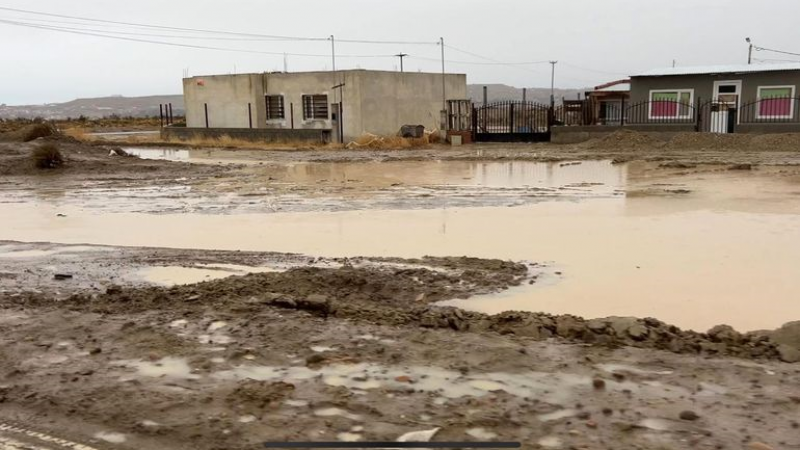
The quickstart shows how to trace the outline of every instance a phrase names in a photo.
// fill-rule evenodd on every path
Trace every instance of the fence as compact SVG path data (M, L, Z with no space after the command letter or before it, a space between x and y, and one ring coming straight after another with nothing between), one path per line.
M734 132L743 126L768 130L770 125L795 125L800 132L800 97L771 97L738 103L722 102L714 100L704 101L700 99L693 103L664 100L647 101L629 104L625 100L601 101L590 99L575 101L566 101L554 109L554 124L568 126L625 126L648 125L693 125L696 131L724 133Z

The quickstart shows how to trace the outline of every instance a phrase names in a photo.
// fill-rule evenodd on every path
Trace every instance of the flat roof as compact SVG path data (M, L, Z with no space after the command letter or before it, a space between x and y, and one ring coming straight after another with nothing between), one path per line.
M252 73L224 74L213 74L197 75L191 76L185 79L216 77L235 76L271 75L284 75L288 76L295 75L326 74L332 74L331 70L321 71L307 71L285 72L279 71ZM336 73L349 73L353 72L362 73L391 74L420 75L441 75L441 72L425 72L407 71L403 72L387 70L352 69L344 69L342 70L337 70ZM451 73L449 72L444 75L451 76L455 75L460 76L466 76L466 73Z
M655 69L636 74L631 76L638 77L672 76L687 75L722 74L733 73L752 73L782 71L800 71L800 62L796 63L755 64L718 65L698 66L674 67Z

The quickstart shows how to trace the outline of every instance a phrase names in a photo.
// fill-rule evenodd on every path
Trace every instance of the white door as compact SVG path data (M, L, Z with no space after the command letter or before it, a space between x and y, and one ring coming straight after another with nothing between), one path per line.
M728 133L733 131L730 126L730 115L738 112L740 102L742 81L736 80L734 81L718 81L714 83L714 102L712 105L710 119L710 131L714 133Z

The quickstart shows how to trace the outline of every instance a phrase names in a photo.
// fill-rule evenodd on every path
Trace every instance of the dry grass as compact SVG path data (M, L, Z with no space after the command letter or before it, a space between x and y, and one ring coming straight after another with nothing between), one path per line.
M426 133L424 137L420 138L405 138L397 136L379 136L371 134L367 134L363 135L356 140L347 144L346 148L351 149L379 149L383 150L396 149L409 149L424 148L435 142L438 142L438 133Z
M55 169L64 165L64 159L57 145L53 143L45 143L37 148L31 153L31 157L34 167L41 169Z
M366 134L352 142L345 145L334 143L322 144L299 140L287 140L271 142L261 142L238 139L228 136L224 136L217 138L197 138L186 140L174 139L164 140L158 135L132 135L119 139L108 141L101 136L92 136L86 128L74 127L63 131L67 135L84 142L107 143L117 145L148 145L183 146L195 148L213 148L255 150L305 150L312 149L316 150L357 149L391 150L400 149L412 149L425 148L440 141L438 132L427 132L423 138L404 138L396 136L381 136Z

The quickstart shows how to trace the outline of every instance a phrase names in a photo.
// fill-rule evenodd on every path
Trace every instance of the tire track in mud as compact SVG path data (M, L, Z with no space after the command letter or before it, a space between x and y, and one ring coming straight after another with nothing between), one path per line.
M98 448L70 441L40 432L9 424L10 423L0 422L0 450L99 450Z

